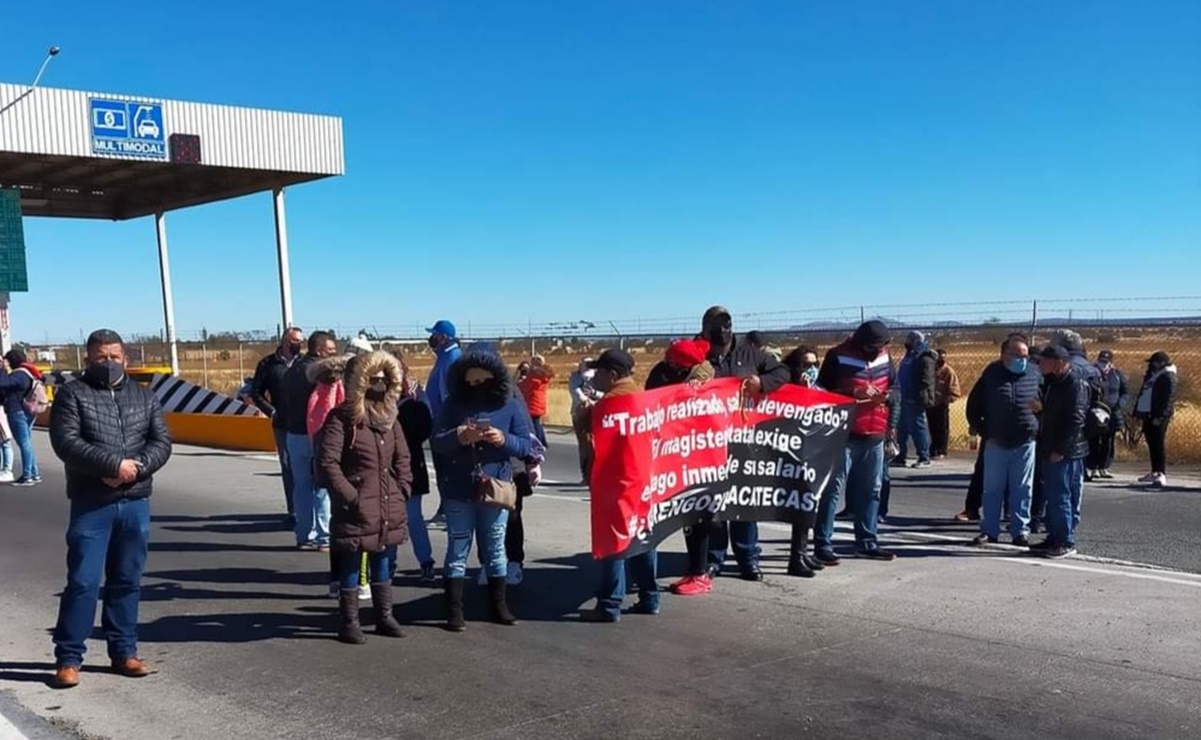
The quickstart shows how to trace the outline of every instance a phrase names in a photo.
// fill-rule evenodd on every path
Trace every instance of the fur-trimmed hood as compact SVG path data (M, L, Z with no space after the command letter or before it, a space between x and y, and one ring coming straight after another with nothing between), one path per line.
M506 365L498 355L492 352L472 349L453 364L448 372L447 386L450 396L461 402L468 400L466 376L468 370L475 368L487 369L501 383L497 398L490 401L499 407L504 404L514 393L513 380Z
M361 355L348 362L346 367L347 375L345 383L346 400L344 404L355 424L367 425L379 429L390 429L396 422L398 406L402 394L403 372L399 361L387 352L377 351L367 355ZM388 389L384 401L374 402L367 400L366 396L372 377L382 371L387 381Z
M305 369L306 376L309 382L314 384L323 383L329 384L344 378L348 361L353 356L349 355L340 355L311 362Z

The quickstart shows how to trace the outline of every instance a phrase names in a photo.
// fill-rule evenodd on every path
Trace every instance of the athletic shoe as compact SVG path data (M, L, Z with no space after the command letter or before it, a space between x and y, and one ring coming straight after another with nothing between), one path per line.
M1024 536L1020 536L1012 539L1012 544L1017 547L1028 548L1030 547L1030 542L1028 538Z
M999 542L999 538L982 533L972 539L969 543L970 546L980 547L989 544L996 544Z
M640 599L629 609L629 613L641 615L654 616L660 614L660 607L657 595L654 600L648 600Z
M33 478L27 478L23 477L13 483L14 486L21 487L29 487L36 486L39 482Z
M712 592L712 578L708 576L687 576L669 587L676 594L682 596L693 596L706 594Z
M918 460L913 466L914 469L919 469L928 468L932 466L932 462L929 460Z
M820 571L824 570L826 566L812 556L807 555L803 555L802 559L806 566L807 566L814 571Z
M37 474L33 476L33 480L35 484L39 484L43 482L43 477L39 474Z
M437 580L435 572L435 565L432 563L428 563L421 566L420 581L421 583L426 584L437 583Z
M1167 483L1166 476L1160 472L1151 482L1151 488L1161 489L1166 487Z
M523 581L523 567L521 563L509 562L507 566L506 583L510 586L520 586Z
M744 581L758 582L764 579L762 571L758 563L753 563L744 567L740 567L739 576Z
M1152 471L1139 478L1137 482L1145 483L1149 483L1153 481L1156 477L1157 473Z
M1050 559L1062 559L1076 554L1078 550L1073 546L1056 546L1042 552L1043 556Z
M584 623L605 624L611 624L616 623L620 620L620 616L611 613L598 608L594 608L581 611L579 621Z
M15 477L12 471L10 470L8 471L0 471L0 483L10 483L15 482Z
M1098 476L1102 479L1109 480L1113 479L1115 477L1109 469L1103 469L1098 472Z
M1099 477L1096 471L1091 469L1085 471L1084 478L1085 482L1091 482Z
M318 549L318 545L314 542L306 542L297 544L297 549L301 551L310 552L316 552Z

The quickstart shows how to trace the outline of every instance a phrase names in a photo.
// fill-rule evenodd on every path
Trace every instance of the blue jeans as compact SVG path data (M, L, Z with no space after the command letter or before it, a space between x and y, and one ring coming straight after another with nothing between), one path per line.
M72 500L67 535L67 584L61 597L57 623L53 636L57 666L80 666L87 648L85 642L93 630L97 599L102 598L102 628L107 642L109 659L116 661L137 656L137 627L141 579L147 559L151 509L147 498L102 504ZM101 577L105 586L101 595Z
M457 499L443 498L443 503L448 535L448 545L443 574L448 578L464 578L474 535L480 539L480 557L488 577L493 578L505 577L507 573L505 538L509 511L500 508Z
M415 558L422 567L435 564L427 524L423 516L422 507L423 495L411 495L406 504L407 527Z
M1033 487L1035 462L1035 442L1031 441L1015 448L1007 448L991 440L984 449L983 494L983 507L981 523L981 532L993 538L1000 536L1000 520L1003 500L1007 502L1010 522L1009 533L1014 538L1028 536Z
M1053 545L1075 546L1074 532L1080 520L1084 459L1078 458L1053 462L1048 459L1043 461L1042 470L1047 509L1046 520L1048 539Z
M732 548L736 562L740 568L748 568L758 564L762 550L758 545L759 531L757 522L731 521L729 522L715 522L710 525L708 562L711 566L722 567L726 559L727 550Z
M835 519L839 495L845 491L847 499L847 508L853 516L856 545L860 547L874 547L877 542L877 529L884 464L884 440L862 439L849 439L847 445L841 469L834 471L833 477L819 504L814 540L815 551L832 549Z
M0 444L0 471L9 472L13 471L14 459L14 449L12 441L8 440Z
M887 518L889 514L889 507L891 492L891 484L890 469L888 463L889 461L885 460L882 470L881 477L881 489L877 516Z
M293 478L293 506L296 519L295 532L297 544L311 543L320 546L328 546L330 539L330 527L331 511L328 491L315 485L314 472L314 449L309 436L289 433L287 437L287 451Z
M40 476L32 441L32 425L35 418L23 410L15 413L9 413L8 417L14 440L21 453L22 465L22 478L28 479Z
M354 553L346 552L338 552L337 562L339 587L344 590L358 590L360 583L361 567L362 559L361 550ZM376 583L390 581L392 576L392 565L396 559L396 547L386 547L383 551L367 553L369 573L368 583Z
M900 452L898 457L903 460L907 457L909 437L913 439L919 461L929 461L931 440L928 425L927 412L923 402L907 400L902 402L901 418L899 424L899 444Z
M287 450L287 433L284 429L273 428L273 432L281 473L287 512L290 516L294 514L293 489L293 478Z
M623 601L626 594L627 566L630 571L629 575L638 590L639 602L654 608L658 608L660 596L657 580L658 555L656 549L652 548L648 552L628 558L606 558L600 562L600 584L597 594L597 608L619 618Z

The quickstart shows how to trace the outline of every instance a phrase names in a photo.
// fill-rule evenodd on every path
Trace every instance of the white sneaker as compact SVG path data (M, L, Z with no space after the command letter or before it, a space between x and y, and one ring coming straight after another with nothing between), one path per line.
M488 583L488 578L487 573L485 568L481 567L479 573L477 580L477 584L481 586L486 586Z
M371 603L372 599L371 591L369 585L359 585L359 599L360 603Z
M506 583L510 586L520 586L523 581L523 566L519 563L509 562L507 568Z
M329 598L337 600L340 596L340 583L336 581L330 583L329 588Z
M1166 487L1167 483L1166 475L1159 473L1161 474L1156 474L1155 478L1151 481L1151 488L1162 488Z
M1153 472L1150 472L1145 475L1139 478L1138 481L1144 483L1149 483L1153 482L1157 478L1157 474Z
M5 471L0 471L0 483L11 483L15 481L14 473L10 469Z

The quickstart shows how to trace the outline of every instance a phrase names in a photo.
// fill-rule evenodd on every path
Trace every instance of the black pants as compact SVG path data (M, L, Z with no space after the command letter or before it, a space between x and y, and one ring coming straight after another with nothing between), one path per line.
M808 544L808 534L811 527L793 523L790 540L790 545L789 562L796 562L800 561L806 552Z
M1086 463L1086 470L1107 470L1111 467L1115 454L1115 448L1116 432L1110 432L1103 435L1090 438L1089 443L1089 453Z
M688 558L688 575L699 576L707 573L708 565L709 525L707 521L685 529L684 535Z
M932 457L939 457L946 456L949 444L950 418L948 405L938 405L927 410L928 424L931 437L931 444L930 453Z
M1144 421L1143 432L1149 450L1152 473L1166 473L1166 438L1168 421L1164 420L1160 425L1154 425L1149 421Z
M964 511L972 517L979 517L982 505L983 494L984 461L985 439L980 439L977 457L965 500Z
M525 559L524 540L524 527L522 514L525 497L519 493L515 509L509 512L508 521L505 538L506 559L510 562L523 564Z

